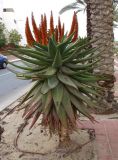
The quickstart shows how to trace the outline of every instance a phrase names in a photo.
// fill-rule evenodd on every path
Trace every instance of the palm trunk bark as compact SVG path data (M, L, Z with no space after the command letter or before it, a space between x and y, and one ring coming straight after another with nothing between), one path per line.
M88 0L86 1L87 5L87 11L86 9L87 15L87 36L89 39L90 41L91 39L91 9L90 0Z
M99 65L95 71L96 72L102 74L107 74L111 76L111 80L104 83L106 89L106 93L105 96L107 101L112 103L114 99L114 89L113 91L114 83L114 53L113 48L114 50L113 43L114 38L113 31L113 0L89 0L90 10L91 31L91 32L90 36L92 40L99 39L98 41L93 43L92 46L92 47L96 47L100 49L97 50L102 53L101 56L102 60L99 63Z

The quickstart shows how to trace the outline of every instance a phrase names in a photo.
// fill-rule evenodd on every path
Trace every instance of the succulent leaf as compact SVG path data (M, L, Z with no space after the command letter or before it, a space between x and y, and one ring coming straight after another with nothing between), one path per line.
M48 82L49 81L45 80L42 86L41 91L42 94L46 94L50 89L49 84L48 86Z
M43 109L43 113L45 117L48 115L51 108L52 102L52 98L51 91L48 92L48 93L43 96L42 101Z
M57 50L57 48L53 40L52 39L51 37L49 40L48 51L51 57L54 58L56 54Z
M73 125L74 123L75 125L75 118L73 109L71 103L70 96L67 90L64 88L63 94L66 96L63 96L62 100L62 104L69 118Z
M69 86L73 86L72 87L78 90L77 86L76 86L70 77L61 73L58 73L57 75L59 80L64 84Z
M58 110L62 101L63 95L64 97L63 90L63 86L60 82L54 89L53 87L52 94L54 103L57 109Z
M53 77L49 77L48 80L48 86L52 89L56 87L58 85L59 81L56 76L51 76Z
M62 64L62 58L60 52L61 51L57 51L55 56L54 59L52 66L52 67L59 68Z

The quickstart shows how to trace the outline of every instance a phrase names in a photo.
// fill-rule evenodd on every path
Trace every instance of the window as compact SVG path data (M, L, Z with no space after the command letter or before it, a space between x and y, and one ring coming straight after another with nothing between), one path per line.
M14 12L14 9L12 8L5 8L4 7L3 12Z
M14 18L14 23L17 24L17 22Z

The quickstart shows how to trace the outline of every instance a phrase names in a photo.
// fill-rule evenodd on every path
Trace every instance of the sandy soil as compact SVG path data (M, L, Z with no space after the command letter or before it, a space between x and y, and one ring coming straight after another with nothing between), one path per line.
M58 142L58 136L54 135L51 139L49 136L48 131L46 131L42 128L39 126L40 120L36 123L32 130L29 130L29 126L28 124L20 135L18 142L18 147L22 150L30 152L35 152L35 154L25 153L18 151L14 146L14 140L17 135L18 130L21 128L24 121L22 118L22 111L19 112L15 111L9 115L3 120L1 120L0 124L4 129L4 131L1 138L0 149L0 160L97 160L96 153L95 143L94 141L89 143L82 148L83 149L78 149L74 152L64 155L63 151L57 150ZM83 144L89 141L89 135L87 131L88 130L82 130L84 131L79 130L78 133L73 133L71 136L72 141L77 144ZM0 118L1 118L7 113L9 109L13 108L19 102L15 102L15 104L13 104L5 111L0 114ZM39 154L39 153L43 153L44 155Z

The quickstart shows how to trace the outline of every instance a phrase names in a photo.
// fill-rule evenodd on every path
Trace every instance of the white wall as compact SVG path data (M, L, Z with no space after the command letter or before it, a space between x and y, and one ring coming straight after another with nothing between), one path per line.
M3 11L2 13L3 9L3 0L0 0L0 17L3 18ZM0 23L2 21L0 18Z
M17 29L17 24L14 23L15 15L14 13L10 12L3 12L3 21L5 25L8 30L9 31L13 29Z
M7 29L10 31L12 29L16 29L17 27L18 26L14 23L14 19L16 19L15 14L15 12L3 12L3 20L5 24ZM3 8L13 8L13 5L12 0L2 0L3 2Z

